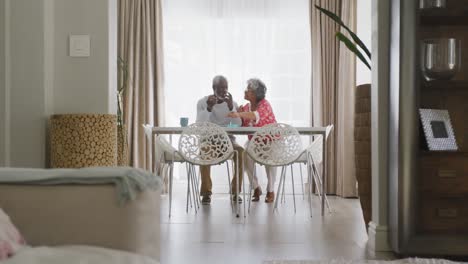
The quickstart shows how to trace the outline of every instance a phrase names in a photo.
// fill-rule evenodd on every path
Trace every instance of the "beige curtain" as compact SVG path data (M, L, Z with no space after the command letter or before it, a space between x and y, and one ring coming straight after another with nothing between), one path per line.
M119 24L118 28L119 40L119 55L128 65L128 71L129 75L127 89L124 94L124 120L127 127L130 157L130 165L138 168L150 169L149 155L150 147L147 142L142 124L158 125L163 123L162 116L163 103L162 84L162 64L162 27L161 0L119 0L118 4Z
M346 197L357 197L354 161L354 106L355 74L355 57L347 48L336 39L335 34L340 28L337 24L316 9L315 4L340 15L344 23L355 32L356 24L356 0L310 0L310 13L312 60L312 84L313 118L312 122L314 126L324 126L334 124L334 131L329 141L327 155L328 159L327 170L327 193L334 194Z

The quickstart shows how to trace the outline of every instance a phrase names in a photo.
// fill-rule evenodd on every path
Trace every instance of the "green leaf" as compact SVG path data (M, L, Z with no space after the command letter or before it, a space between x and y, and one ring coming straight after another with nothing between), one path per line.
M337 32L336 35L337 39L344 43L347 47L350 50L366 65L370 70L371 68L371 66L370 65L354 43L348 38L340 32Z
M350 35L356 44L365 52L369 59L371 59L371 54L369 50L366 46L357 35L348 28L341 19L341 18L332 12L317 5L315 5L316 8L329 17L334 21L337 23L347 31Z
M118 77L117 98L117 122L118 126L122 129L123 124L124 126L123 114L124 116L123 109L123 94L126 89L128 80L128 65L125 60L118 56L118 62L117 60L118 68Z
M117 90L119 94L124 93L122 92L126 89L128 77L128 65L119 55L118 58L118 62L119 74L122 74L122 83L118 85L118 89ZM119 79L120 81L120 78Z

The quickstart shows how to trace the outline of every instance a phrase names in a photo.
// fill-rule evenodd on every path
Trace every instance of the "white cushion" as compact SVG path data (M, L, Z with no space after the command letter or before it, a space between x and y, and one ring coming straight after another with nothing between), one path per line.
M323 150L322 141L322 136L320 136L312 142L301 154L297 160L296 159L295 163L307 163L307 155L310 153L312 156L313 161L318 165L322 162L322 148Z
M159 151L163 153L164 155L164 161L167 163L172 162L173 158L172 157L174 154L174 162L184 162L183 158L177 150L162 136L157 136L156 141L155 151Z

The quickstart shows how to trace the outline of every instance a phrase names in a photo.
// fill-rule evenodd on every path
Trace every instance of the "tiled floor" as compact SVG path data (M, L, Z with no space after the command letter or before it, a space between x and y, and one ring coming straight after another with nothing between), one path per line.
M264 203L263 199L258 203L253 203L250 214L245 217L236 218L231 209L228 195L216 193L212 196L212 204L201 206L200 210L196 215L193 209L187 214L185 210L185 185L180 183L175 187L172 218L168 219L167 206L167 196L163 197L161 233L161 263L180 264L184 263L201 264L220 263L224 264L245 263L260 263L264 260L283 259L325 259L334 258L357 259L372 258L387 259L392 258L392 254L383 254L376 256L371 256L366 249L367 237L363 222L358 199L344 199L336 197L330 197L333 212L324 217L320 216L318 197L313 197L314 216L310 218L307 202L297 195L297 214L293 210L292 195L287 195L286 203L280 205L278 212L273 212L273 205Z

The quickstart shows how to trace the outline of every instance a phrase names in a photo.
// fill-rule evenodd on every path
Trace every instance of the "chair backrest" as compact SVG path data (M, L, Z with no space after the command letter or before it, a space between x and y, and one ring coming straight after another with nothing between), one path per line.
M250 157L258 163L271 166L280 166L287 165L294 162L301 154L303 150L302 145L302 141L298 132L295 128L289 125L280 123L275 123L260 128L252 137L247 146L247 152Z
M150 140L152 135L152 126L148 125L150 124L145 124L143 125L144 129L145 135L148 140Z
M315 163L318 164L322 163L323 157L323 136L321 135L317 136L307 149L306 151L311 155ZM333 129L333 125L330 125L326 127L326 135L327 141L330 134Z
M218 164L226 160L232 156L234 150L230 139L224 129L215 124L206 122L199 122L190 125L184 129L180 137L178 146L179 152L185 160L193 164L200 165L213 165Z
M156 137L155 144L155 154L158 159L159 156L159 160L164 159L165 163L174 161L173 160L177 162L180 162L181 157L177 150L168 142L164 136L160 135Z
M321 135L317 137L314 140L307 149L307 152L312 156L313 160L316 164L322 163L323 157L322 158L323 146L323 136Z
M327 141L330 134L334 129L334 125L328 125L326 128L326 135Z

